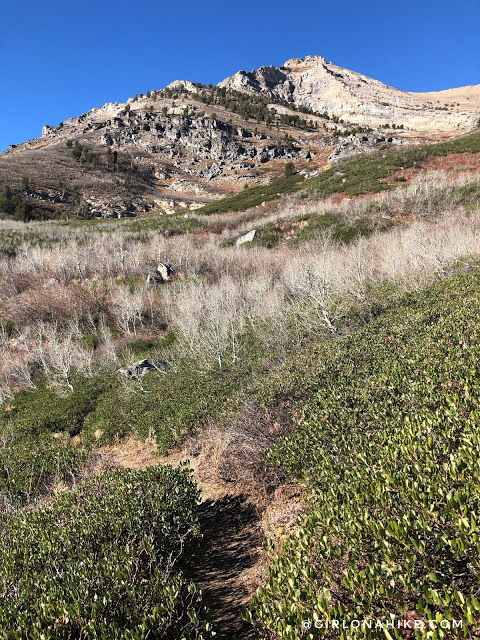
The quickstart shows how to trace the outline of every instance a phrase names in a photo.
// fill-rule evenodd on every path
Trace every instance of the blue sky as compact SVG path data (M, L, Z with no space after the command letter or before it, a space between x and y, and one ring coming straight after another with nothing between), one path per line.
M71 3L54 0L0 0L0 21L2 28L0 43L0 149L40 135L43 124L54 124L108 102L122 102L134 94L161 87L176 79L216 83L240 69L250 70L263 65L280 65L288 58L321 55L336 64L360 72L407 91L428 91L480 83L480 2L476 0L404 0L398 3L387 0L344 1L304 0L297 7L292 0L245 0L241 2L137 0L83 0Z

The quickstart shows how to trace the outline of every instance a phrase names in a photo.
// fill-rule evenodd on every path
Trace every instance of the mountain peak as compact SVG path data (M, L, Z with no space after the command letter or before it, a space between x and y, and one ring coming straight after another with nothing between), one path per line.
M219 83L220 87L265 96L273 101L285 101L299 108L306 108L315 112L325 113L355 124L379 127L394 124L420 132L429 133L436 131L450 132L473 127L477 116L478 100L473 104L455 105L448 103L448 95L438 94L418 94L405 92L364 75L338 66L320 56L307 55L303 58L288 59L281 67L264 66L250 72L240 71ZM480 98L480 86L477 92ZM454 107L467 107L459 109Z

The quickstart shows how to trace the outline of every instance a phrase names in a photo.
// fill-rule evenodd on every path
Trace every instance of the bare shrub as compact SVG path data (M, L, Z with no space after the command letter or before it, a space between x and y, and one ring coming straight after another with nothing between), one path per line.
M53 323L59 326L65 326L74 321L85 327L95 328L98 323L108 312L108 306L103 296L98 292L93 292L78 284L65 285L55 282L44 288L30 289L9 299L5 304L6 315L15 325L20 327L30 325L40 321Z
M221 247L222 239L209 231L164 239L154 231L132 233L125 221L80 227L46 223L19 223L0 220L4 248L14 242L14 252L5 250L0 259L0 314L15 325L13 340L8 334L0 335L3 365L0 369L0 400L8 397L12 389L31 385L38 371L49 372L68 387L67 372L77 367L89 375L99 368L115 365L115 347L133 340L134 336L155 337L168 326L178 336L170 358L195 358L201 366L225 367L241 358L248 333L281 349L302 339L304 332L335 335L350 305L369 304L370 284L391 280L401 292L418 288L450 273L450 263L464 256L479 257L479 213L465 213L457 188L466 185L478 185L478 179L467 174L452 178L439 173L431 176L417 176L411 184L388 193L343 201L304 199L295 194L280 202L239 215L217 216L210 226L214 231L247 229L271 221L281 221L312 213L337 212L353 220L362 215L380 219L383 210L403 212L410 222L360 240L349 246L338 246L327 237L300 245L268 249L261 247ZM144 276L160 261L169 261L183 279L157 287L145 287ZM83 336L94 332L100 335L100 345L91 354L76 349ZM117 328L123 334L115 344L108 328Z

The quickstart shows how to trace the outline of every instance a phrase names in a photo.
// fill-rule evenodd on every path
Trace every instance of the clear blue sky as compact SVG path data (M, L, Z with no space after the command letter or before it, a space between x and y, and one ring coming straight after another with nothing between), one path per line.
M279 65L289 58L320 55L341 66L360 72L407 91L428 91L480 83L480 0L406 0L395 2L388 0L303 0L297 7L294 0L247 0L231 3L223 1L163 0L83 0L73 3L56 0L0 0L0 57L2 76L0 87L0 149L40 135L43 124L54 124L108 102L121 102L138 93L164 86L177 78L214 84L241 69L249 70L264 65Z

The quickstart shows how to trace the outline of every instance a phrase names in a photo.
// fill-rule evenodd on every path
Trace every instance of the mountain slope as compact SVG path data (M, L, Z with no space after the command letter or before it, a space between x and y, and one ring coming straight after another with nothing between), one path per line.
M281 67L262 67L249 73L241 71L221 82L218 86L254 94L259 93L275 100L282 100L320 112L324 112L360 125L379 126L389 123L403 124L405 128L414 129L417 133L450 132L472 128L480 107L480 85L471 88L472 100L465 102L457 109L457 93L422 94L408 93L394 88L356 72L339 67L318 56L306 56L305 59L297 58L289 60Z
M109 104L54 126L44 126L41 137L16 146L0 155L0 185L19 190L24 176L30 183L23 195L49 218L65 213L79 217L120 216L144 212L168 213L201 205L242 189L246 184L268 182L272 176L281 174L287 160L294 160L297 168L311 171L324 164L335 143L330 125L309 125L292 110L291 123L284 114L282 121L262 121L270 112L260 99L243 114L242 93L236 102L225 98L225 92L203 86L201 97L191 90L191 83L175 83L176 86L131 99L125 104Z
M284 173L286 163L293 161L296 171L308 178L316 175L341 158L390 146L408 145L451 137L473 128L477 121L480 108L480 85L433 94L410 94L326 62L324 58L308 56L304 59L292 59L280 68L264 67L249 73L241 71L215 86L176 80L164 89L131 98L124 104L107 104L54 126L44 125L41 137L12 147L0 157L0 215L21 220L52 218L124 217L148 212L159 214L193 210L241 191L247 186L266 186Z

